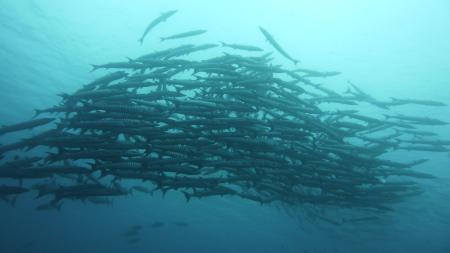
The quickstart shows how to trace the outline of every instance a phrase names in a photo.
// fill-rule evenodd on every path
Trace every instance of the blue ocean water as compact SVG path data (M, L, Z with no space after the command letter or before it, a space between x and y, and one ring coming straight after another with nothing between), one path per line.
M0 122L3 126L32 118L35 108L48 108L61 101L57 94L72 92L106 72L90 72L91 65L133 58L169 46L178 46L179 41L158 42L160 37L195 29L208 29L208 34L187 39L188 43L199 43L224 41L252 44L271 49L260 33L258 25L269 29L288 52L301 60L300 66L311 69L341 71L341 75L321 80L326 87L341 92L345 91L350 80L376 98L383 99L394 97L428 99L450 103L450 2L445 0L428 1L334 1L330 0L310 1L205 1L120 1L96 0L90 1L22 0L0 0ZM38 212L34 210L37 203L31 194L19 197L14 206L0 201L0 252L259 252L339 252L343 253L358 252L427 252L450 253L450 159L448 153L401 152L390 155L396 159L430 158L416 169L436 175L437 179L420 181L426 193L405 200L377 221L336 225L310 216L307 209L286 210L273 205L262 205L232 197L215 197L186 201L181 193L169 192L164 196L157 192L152 196L140 194L116 198L112 205L96 205L79 201L65 202L60 211ZM399 113L430 116L450 122L450 107L405 106L394 110ZM175 9L179 11L171 19L152 30L141 47L137 41L150 21L162 12ZM131 244L124 235L130 226L143 225L138 237L139 241ZM35 130L1 137L0 143L8 143L24 135L36 134ZM424 128L439 133L442 139L450 139L449 126ZM293 64L277 54L275 62L285 65Z

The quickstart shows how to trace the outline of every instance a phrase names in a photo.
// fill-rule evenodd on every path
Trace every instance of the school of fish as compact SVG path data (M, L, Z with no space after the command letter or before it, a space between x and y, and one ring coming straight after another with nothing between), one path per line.
M276 202L291 206L307 204L345 208L358 208L386 211L391 210L391 204L423 192L418 183L423 179L434 179L433 175L411 168L428 161L423 157L407 162L401 162L384 158L386 154L400 150L427 152L449 152L450 140L439 139L434 132L421 130L421 126L434 127L449 124L439 119L393 113L391 108L402 106L447 106L438 101L393 98L389 101L379 101L349 81L348 91L341 94L315 82L321 78L339 75L337 71L319 71L273 64L273 58L278 54L295 64L300 62L288 54L265 28L259 27L262 42L266 41L277 53L267 52L258 46L234 43L183 44L124 61L93 65L93 71L106 68L107 74L81 87L72 94L61 94L61 103L51 108L37 109L35 119L0 127L0 138L11 133L34 128L42 129L38 134L0 145L0 178L18 180L17 184L4 184L0 186L0 198L13 203L17 196L31 191L37 192L35 199L48 198L48 202L38 205L35 210L60 209L63 201L77 199L100 203L109 203L113 197L128 195L136 191L148 194L158 191L165 193L171 190L180 192L188 200L212 196L233 196L265 204ZM139 40L141 44L150 37L152 29L166 21L178 11L174 10L163 13L150 23ZM161 37L161 42L203 35L207 30L199 29ZM381 117L369 115L358 109L363 102L381 111ZM213 57L196 60L188 58L196 52L221 51Z

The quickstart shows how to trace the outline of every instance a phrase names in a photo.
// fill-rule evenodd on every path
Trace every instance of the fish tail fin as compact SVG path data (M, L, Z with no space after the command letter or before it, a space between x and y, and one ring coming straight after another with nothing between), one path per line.
M33 118L35 118L41 114L42 112L43 114L43 110L35 109L34 108L34 113L35 111Z
M133 190L131 188L129 189L123 189L123 188L122 186L122 190L125 194L126 192L126 195L132 195L133 194Z
M174 100L170 102L174 102L173 103L175 106L175 108L179 108L180 104L180 101L176 100Z
M38 199L45 195L43 190L38 190L38 194L34 197L34 199Z
M59 96L63 99L66 99L70 96L66 93L61 93L57 95Z
M149 156L153 151L153 146L150 144L148 144L147 146L146 144L145 155Z
M419 160L415 160L409 163L408 166L413 167L411 166L416 166L423 163L427 162L429 159L417 159Z
M140 43L141 46L143 43L144 38L141 38L136 41Z
M133 58L127 57L125 58L131 63L135 62L135 60L131 59Z
M182 191L186 199L187 204L190 200L191 196L188 192L184 191Z
M102 168L101 170L100 168L100 177L99 175L98 179L101 179L107 176L108 176L108 174L106 170Z
M52 200L48 203L52 206L56 206L57 207L59 203L60 205L63 204L59 201L63 198L59 195L61 194L56 193L53 200Z
M67 167L71 165L69 160L65 159L66 160L63 160L64 167L65 166Z
M92 72L98 69L99 68L101 67L99 65L91 64L90 64L92 68L93 69L89 72Z
M167 192L169 189L162 187L159 188L159 189L161 192L163 196L164 197L165 197Z
M160 37L160 42L162 42L166 40L166 38L162 37Z
M228 45L224 42L220 41L220 42L223 48L224 47Z
M17 201L17 196L13 196L15 197L11 198L10 203L14 208Z

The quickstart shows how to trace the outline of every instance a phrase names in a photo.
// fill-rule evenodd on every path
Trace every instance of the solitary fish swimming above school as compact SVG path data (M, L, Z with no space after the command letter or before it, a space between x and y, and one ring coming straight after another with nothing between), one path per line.
M262 27L260 26L259 28L262 33L267 40L278 52L286 58L293 62L295 64L296 64L300 61L291 57L277 42L269 32Z
M166 21L166 20L177 12L177 10L173 10L171 11L165 12L155 19L148 25L140 39L137 41L142 45L144 40L146 36L150 31L151 30L160 23Z

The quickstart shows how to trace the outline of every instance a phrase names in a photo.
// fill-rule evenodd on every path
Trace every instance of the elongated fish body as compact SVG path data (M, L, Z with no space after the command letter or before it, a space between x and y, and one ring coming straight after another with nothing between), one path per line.
M292 71L297 72L304 73L303 77L326 77L335 76L341 74L341 72L335 71L317 71L308 69L300 68Z
M369 217L355 218L344 219L342 220L344 223L355 222L361 222L374 221L379 220L379 217L375 216L367 216Z
M403 115L399 114L400 115L384 115L388 118L394 118L405 121L410 121L407 123L415 124L434 125L446 125L450 123L441 120L428 117L420 117Z
M149 54L143 55L135 59L134 61L143 62L141 61L151 60L160 59L167 56L168 55L170 55L176 52L183 51L187 49L190 49L195 47L195 45L193 44L185 44L187 45L183 45L176 47L154 52Z
M128 62L113 62L99 65L93 64L91 64L92 68L91 72L101 68L110 69L133 69L131 70L139 69L145 67L143 64L135 62L130 61Z
M51 202L41 204L34 209L36 211L41 211L56 210L60 211L60 210L62 206L62 202L58 202L50 201Z
M203 44L177 51L174 52L165 56L165 59L168 59L173 57L177 57L190 54L199 51L201 51L217 47L219 45L211 43L206 43L208 44Z
M26 129L31 129L35 127L47 124L54 120L54 118L39 118L41 119L36 119L23 122L7 126L4 126L0 128L0 135L11 132L14 132Z
M412 104L428 106L446 106L448 105L442 102L429 100L408 99L403 99L393 98L392 99L391 105L401 105Z
M260 48L255 46L239 44L230 44L223 42L221 42L222 46L224 47L228 47L234 49L240 50L253 51L262 51L264 50Z
M207 32L207 30L199 29L201 30L195 30L186 32L173 35L165 37L161 37L161 41L184 38L194 36L200 35Z
M266 30L260 26L259 28L262 33L269 43L281 54L286 58L293 62L295 64L296 64L300 61L293 58L278 44L270 33Z
M389 107L390 103L376 100L375 98L363 91L359 88L353 83L351 81L347 81L354 89L357 92L351 91L349 88L348 91L346 93L352 94L356 100L364 101L368 103L372 104L380 108L385 109L389 109Z
M96 86L101 85L105 86L112 82L123 78L129 76L127 75L129 74L124 71L115 71L117 72L110 73L103 76L85 85L84 84L83 90L91 90L95 88Z
M142 45L143 42L147 34L156 26L160 23L166 21L166 20L177 12L177 10L173 10L171 11L165 12L155 19L148 25L140 39L137 41Z
M11 195L16 194L20 194L28 191L30 190L26 188L13 186L1 185L0 188L0 195L3 196Z

